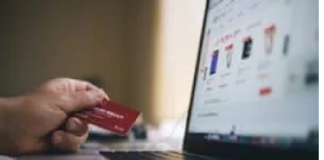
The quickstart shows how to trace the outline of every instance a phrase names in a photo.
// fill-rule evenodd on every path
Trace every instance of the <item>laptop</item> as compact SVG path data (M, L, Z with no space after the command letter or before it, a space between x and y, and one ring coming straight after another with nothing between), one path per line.
M151 160L175 160L234 159L318 159L319 107L319 65L318 34L319 30L318 21L318 0L208 0L206 4L205 16L202 30L193 86L182 152L168 151L85 151L75 155L33 156L18 157L18 159L67 159L71 160L82 159L118 160L122 159Z

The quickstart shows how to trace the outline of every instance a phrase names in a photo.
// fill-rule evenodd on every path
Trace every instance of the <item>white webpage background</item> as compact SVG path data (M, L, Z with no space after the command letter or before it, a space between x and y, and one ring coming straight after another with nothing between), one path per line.
M306 64L310 61L318 58L318 43L315 35L318 31L318 9L316 0L307 1L303 0L234 0L230 1L223 1L214 8L208 11L206 30L211 29L209 37L204 39L200 64L200 68L207 67L209 68L213 51L220 50L219 54L216 73L210 76L208 69L206 80L203 80L204 72L198 72L189 131L197 133L229 133L233 125L236 125L236 134L274 136L299 136L304 137L310 129L318 127L318 85L312 86L305 86L304 81ZM274 43L274 49L270 56L265 54L264 47L264 28L274 24L276 28ZM251 56L247 59L241 60L243 46L242 39L248 36L252 37L253 41ZM226 69L225 52L225 46L233 44L234 53L231 67ZM240 31L235 38L223 43L216 44L217 39L236 30ZM284 35L290 35L290 45L289 52L285 57L282 52ZM259 97L259 89L264 86L272 86L272 93L264 97ZM297 77L294 83L289 82L289 76L292 72ZM218 17L217 23L212 23L216 16ZM263 75L267 75L265 79L257 79ZM245 83L238 84L239 80ZM224 83L226 87L220 88ZM242 71L239 75L238 70Z

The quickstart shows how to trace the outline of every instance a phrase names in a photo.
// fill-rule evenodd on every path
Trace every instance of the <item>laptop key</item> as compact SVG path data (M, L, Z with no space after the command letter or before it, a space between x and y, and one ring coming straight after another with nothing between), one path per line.
M171 152L153 151L129 151L127 152L123 151L120 151L116 152L100 152L100 154L109 159L114 160L125 160L129 159L134 160L207 160L209 159L193 156L187 155L175 152Z
M177 159L192 160L208 160L208 158L199 157L197 156L187 155L182 153L171 151L167 152L157 152L157 154L162 155L169 157L171 157L173 159Z

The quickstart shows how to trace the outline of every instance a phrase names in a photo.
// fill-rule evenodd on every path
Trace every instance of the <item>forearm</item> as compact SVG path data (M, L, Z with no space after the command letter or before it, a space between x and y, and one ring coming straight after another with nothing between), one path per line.
M10 155L14 154L16 149L16 145L14 142L14 140L15 136L10 131L11 126L13 125L11 122L12 117L10 116L13 116L14 109L17 102L15 99L16 98L0 98L0 155Z
M0 139L2 143L3 137L4 132L5 133L7 129L6 130L8 123L8 113L10 112L11 104L12 103L10 99L11 98L0 98ZM3 144L1 143L0 143L0 145ZM1 146L0 147L1 149Z

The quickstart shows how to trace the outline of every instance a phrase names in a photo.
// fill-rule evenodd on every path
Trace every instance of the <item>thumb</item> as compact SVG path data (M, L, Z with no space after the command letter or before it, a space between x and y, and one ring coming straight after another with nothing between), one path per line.
M104 98L105 98L105 94L103 92L95 90L90 90L88 91L82 91L70 93L67 94L66 100L64 104L62 106L61 104L62 110L63 110L68 113L69 113L82 110L87 109L94 107L97 104Z

